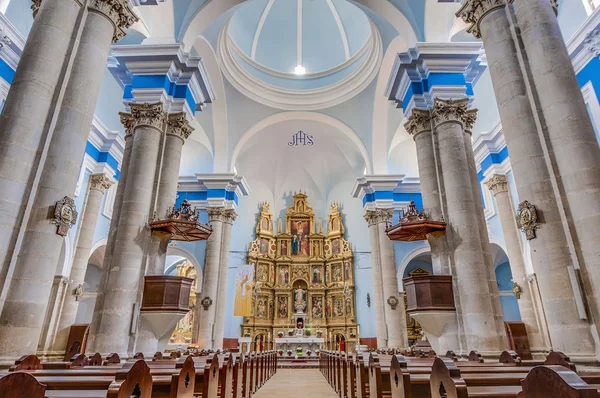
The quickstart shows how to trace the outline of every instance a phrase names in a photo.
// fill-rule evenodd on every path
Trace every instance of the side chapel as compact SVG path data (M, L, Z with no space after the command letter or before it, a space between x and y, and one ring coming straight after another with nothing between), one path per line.
M275 349L273 342L277 336L287 335L290 330L298 327L294 323L294 291L300 289L306 292L307 312L308 316L305 327L309 334L324 338L327 349L354 350L359 340L359 327L356 322L355 289L353 254L350 243L344 239L345 231L338 203L331 204L326 234L320 219L316 224L313 209L309 206L306 193L294 193L293 204L286 212L284 231L282 219L278 219L277 232L273 231L273 222L269 203L263 203L256 227L256 239L251 243L248 255L248 263L255 266L255 283L251 317L244 317L242 335L251 338L256 345L265 349Z

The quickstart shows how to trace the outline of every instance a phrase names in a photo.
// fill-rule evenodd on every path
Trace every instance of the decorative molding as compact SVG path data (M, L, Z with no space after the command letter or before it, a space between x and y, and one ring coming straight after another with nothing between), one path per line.
M262 14L260 19L253 39L253 43L251 49L251 59L255 61L255 57L259 38L265 23L268 15L275 1L276 0L269 0Z
M167 115L167 126L168 124L167 134L175 136L179 138L184 142L190 136L194 129L191 126L188 120L185 112L180 112L176 113Z
M444 100L436 98L434 101L432 112L432 118L436 127L447 122L454 122L459 123L464 126L465 120L466 120L469 101L468 99L452 100Z
M107 191L105 196L104 205L102 211L102 215L108 219L112 219L113 212L117 189L118 189L118 182L110 187Z
M597 38L596 33L600 27L600 7L595 9L578 30L573 35L567 43L567 48L571 58L576 73L578 73L594 58L598 56L595 50L590 50L590 43L594 48L595 38Z
M152 127L162 131L164 127L166 116L163 107L163 103L159 102L154 104L145 103L141 104L131 103L130 105L131 113L126 113L120 112L119 115L128 135L134 134L137 127L142 126Z
M371 21L371 37L372 43L366 55L365 59L357 69L344 78L331 85L314 89L299 90L284 88L269 84L254 76L237 62L235 58L234 51L227 43L229 20L222 30L218 40L217 47L218 62L224 75L233 86L244 95L257 102L274 108L286 110L301 110L312 111L331 107L349 100L365 89L377 76L383 55L382 41L378 30Z

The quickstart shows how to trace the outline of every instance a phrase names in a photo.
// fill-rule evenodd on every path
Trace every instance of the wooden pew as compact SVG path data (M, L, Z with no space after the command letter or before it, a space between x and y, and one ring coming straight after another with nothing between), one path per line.
M46 386L40 383L30 374L22 372L16 372L0 378L0 398L26 397L29 398L45 398Z
M572 370L558 365L535 366L529 373L525 379L521 382L522 390L518 395L519 398L544 398L549 397L572 398L596 398L600 397L596 386L590 386Z

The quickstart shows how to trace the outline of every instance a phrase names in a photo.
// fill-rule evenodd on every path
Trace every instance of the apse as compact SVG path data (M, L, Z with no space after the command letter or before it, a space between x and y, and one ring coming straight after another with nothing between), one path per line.
M348 135L325 123L309 120L289 120L270 125L258 132L245 143L234 162L236 170L242 172L250 185L264 186L270 192L264 200L274 197L272 205L273 214L277 215L290 204L286 202L294 191L305 190L317 214L324 217L330 192L337 185L345 181L351 185L357 177L364 173L366 163L360 150ZM303 132L307 139L303 142L298 140L297 132ZM351 198L349 188L346 195Z

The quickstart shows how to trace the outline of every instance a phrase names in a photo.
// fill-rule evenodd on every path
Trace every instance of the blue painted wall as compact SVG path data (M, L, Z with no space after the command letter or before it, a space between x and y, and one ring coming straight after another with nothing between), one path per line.
M512 275L509 262L506 262L497 266L495 272L499 290L500 290L500 298L504 320L507 321L521 321L521 317L518 305L518 301L512 292L512 284L513 286Z

